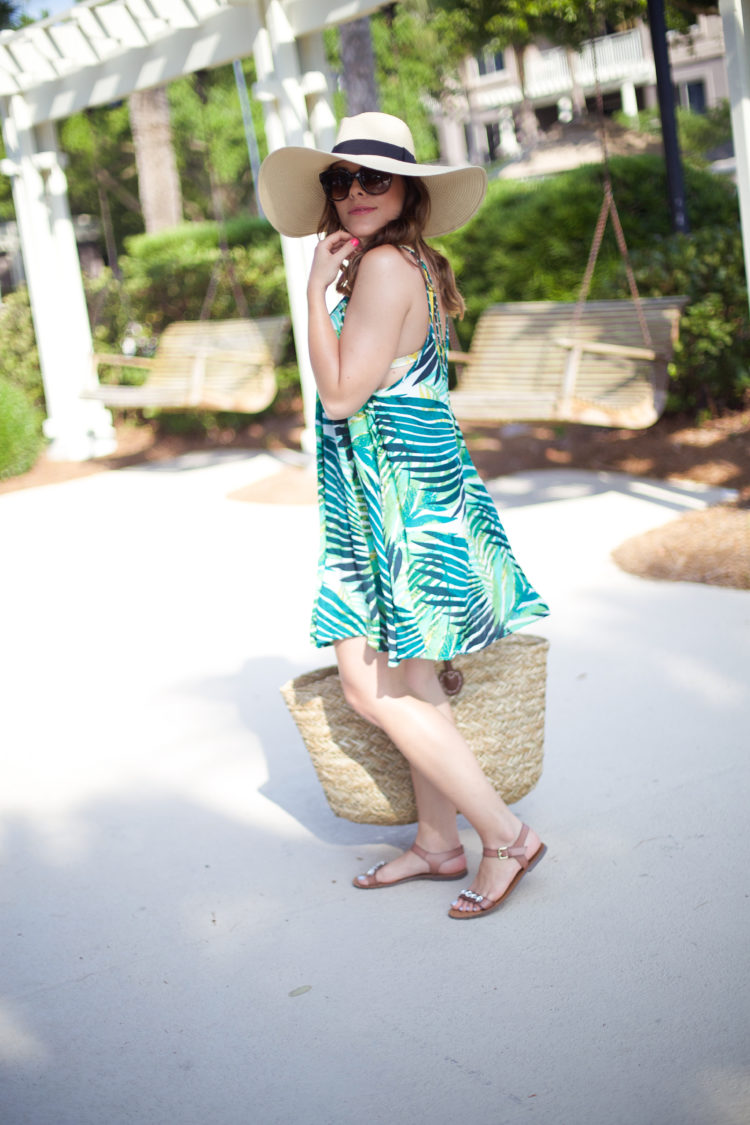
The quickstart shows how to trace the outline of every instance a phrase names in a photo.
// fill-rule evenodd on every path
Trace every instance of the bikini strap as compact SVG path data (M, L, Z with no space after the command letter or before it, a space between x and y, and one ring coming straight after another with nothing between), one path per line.
M440 361L442 366L447 365L447 349L445 335L435 286L428 268L426 264L412 247L402 244L399 248L408 252L416 258L424 273L428 298L429 313Z

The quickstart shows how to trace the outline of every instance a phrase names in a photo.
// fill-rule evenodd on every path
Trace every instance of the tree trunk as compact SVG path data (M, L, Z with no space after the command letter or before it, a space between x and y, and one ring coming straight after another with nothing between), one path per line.
M343 70L343 82L347 97L347 112L350 116L364 112L379 110L379 100L375 77L375 65L369 18L363 18L343 24L340 29L341 41L341 54Z
M519 112L519 130L521 137L521 143L524 148L532 148L538 143L540 134L538 121L531 101L526 92L525 61L527 46L513 47L522 97Z
M129 98L129 112L138 174L139 192L146 232L151 233L179 224L183 219L181 189L172 140L168 100L165 86L132 93Z

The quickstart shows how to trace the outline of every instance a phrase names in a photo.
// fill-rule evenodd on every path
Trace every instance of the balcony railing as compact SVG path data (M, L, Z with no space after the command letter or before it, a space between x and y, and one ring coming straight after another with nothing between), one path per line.
M542 97L571 87L571 77L565 51L560 48L554 48L542 52L540 57L535 57L530 62L527 71L527 88L531 97Z
M553 48L529 57L526 70L527 93L531 99L555 98L571 92L573 85L568 58L573 58L576 82L585 90L594 90L597 73L601 84L605 86L629 81L642 83L655 81L652 59L644 55L643 42L638 29L586 41L579 50L570 56L563 48ZM520 90L516 81L506 72L482 77L472 91L472 101L475 106L485 108L512 104L520 99Z
M595 84L595 63L600 81L608 82L630 77L635 72L652 61L644 59L643 42L638 29L599 38L584 43L576 56L576 65L578 81L583 85Z

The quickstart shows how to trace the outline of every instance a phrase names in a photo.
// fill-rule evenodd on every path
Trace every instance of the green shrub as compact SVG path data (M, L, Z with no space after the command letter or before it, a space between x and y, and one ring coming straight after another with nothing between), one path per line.
M119 347L128 325L137 324L144 345L138 350L147 355L167 325L177 320L199 320L215 266L221 266L218 226L213 222L187 224L153 235L137 235L127 240L128 255L119 259L124 281L119 284L108 271L86 287L97 350L108 350ZM233 270L245 297L251 317L286 314L289 306L279 237L266 221L253 217L241 217L228 222L225 228ZM233 318L239 315L227 268L220 268L216 294L208 313L211 319Z
M669 412L710 413L741 407L750 385L750 318L741 233L738 224L728 228L717 227L700 230L691 235L674 235L658 242L647 252L639 251L632 260L639 289L644 296L686 295L690 302L681 316L679 337L670 369L671 382L667 408Z
M22 389L33 406L43 409L44 393L35 335L27 288L23 286L4 296L0 309L0 375Z
M683 157L687 160L699 166L705 164L712 157L712 151L732 140L730 108L728 100L724 100L701 115L679 107L676 111L679 141Z
M215 251L219 245L219 229L216 221L190 222L152 234L141 234L130 236L126 241L126 250L129 257L143 261L161 259L168 263L178 260L190 260L196 247L201 247ZM278 243L278 236L267 221L256 216L239 216L229 219L224 225L224 233L229 247L263 245L270 241Z
M467 305L467 317L458 334L467 345L479 314L487 305L504 301L541 300L573 300L577 297L602 201L603 172L599 165L588 165L538 182L492 181L482 208L467 226L439 241L454 264ZM614 195L630 251L650 248L655 240L671 234L664 161L654 155L612 158L611 164ZM694 230L709 226L736 227L738 210L734 185L704 170L685 168L689 220ZM593 281L591 296L611 291L614 282L627 294L625 274L610 220L605 233Z
M680 148L683 159L698 166L705 166L714 150L730 141L732 137L729 102L724 100L703 113L697 113L681 107L676 108L676 121ZM661 135L661 118L658 106L641 111L638 115L637 128L641 131ZM619 123L629 128L633 127L633 120L624 114L619 113L615 115Z
M116 279L109 269L105 269L95 278L84 277L84 286L94 347L94 351L118 351L131 325L137 324L135 332L139 339L138 354L147 354L154 350L144 328L137 320L141 310L132 306L125 285Z
M0 376L0 480L22 474L32 468L41 450L43 442L41 426L41 414L34 406L20 386L13 383L5 376Z

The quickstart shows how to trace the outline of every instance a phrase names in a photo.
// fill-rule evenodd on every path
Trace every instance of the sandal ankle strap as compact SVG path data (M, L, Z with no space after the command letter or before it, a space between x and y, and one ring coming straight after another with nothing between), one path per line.
M449 851L439 852L428 852L415 842L411 847L412 851L428 863L431 873L436 873L445 861L464 855L464 847L461 845Z
M525 850L525 841L530 830L528 825L523 824L517 838L511 845L507 845L496 848L483 847L483 856L490 858L496 858L501 860L514 859L518 862L523 870L527 869L528 863Z

